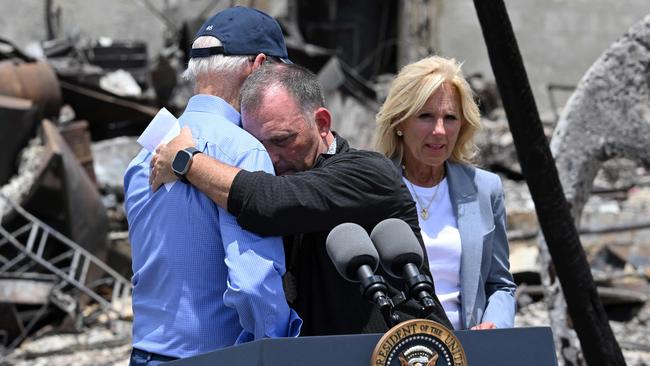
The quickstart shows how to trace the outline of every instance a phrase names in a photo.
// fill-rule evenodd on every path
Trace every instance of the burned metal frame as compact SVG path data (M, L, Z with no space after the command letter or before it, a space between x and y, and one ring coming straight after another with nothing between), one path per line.
M131 287L130 281L109 267L105 263L85 249L35 217L1 193L0 198L9 204L27 223L18 230L10 232L0 225L0 234L5 238L0 241L0 245L10 243L20 251L22 255L27 257L83 292L108 310L112 309L112 305L118 298L123 299L128 296ZM90 265L95 265L106 274L113 286L113 293L110 301L105 300L88 286L87 277ZM50 237L67 248L67 251L48 259L44 257L46 246L51 244ZM70 265L65 271L55 265L70 257L72 258ZM28 232L29 232L26 242L18 239ZM5 264L2 269L6 271L14 265Z
M45 313L48 306L52 304L74 317L78 315L78 300L81 295L85 295L99 304L101 313L111 313L120 317L126 315L124 305L131 294L131 285L129 280L125 278L88 251L34 216L0 192L0 199L4 200L26 224L11 232L0 224L0 247L9 244L15 248L15 257L11 258L4 256L0 259L0 273L8 274L18 279L29 279L42 274L43 269L46 274L55 276L56 280L49 294L49 298L23 328L19 336L11 341L5 352L10 351L24 339ZM111 287L111 296L108 300L101 295L101 288L107 285ZM65 247L64 251L55 253L48 257L48 246ZM95 272L95 276L88 276L91 271Z
M5 295L5 306L12 310L4 317L9 327L6 335L8 346L3 352L9 352L40 326L65 314L77 325L91 322L100 314L107 314L111 317L122 316L127 309L116 307L127 302L131 291L130 281L103 263L107 228L106 214L94 182L90 179L57 129L51 122L45 120L41 125L43 148L34 159L36 163L31 169L32 179L23 183L27 187L10 198L0 192L0 206L6 208L0 219L0 278L18 281L46 281L51 288L46 299L11 299L11 293ZM82 308L90 302L100 304L96 312L82 315ZM35 305L43 306L45 309L34 310Z

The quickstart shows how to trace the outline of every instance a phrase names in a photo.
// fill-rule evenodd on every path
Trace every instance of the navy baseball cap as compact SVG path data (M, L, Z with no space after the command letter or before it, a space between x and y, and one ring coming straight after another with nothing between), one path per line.
M274 56L286 63L290 63L282 31L277 21L264 12L251 8L237 6L223 10L210 18L203 24L196 34L194 39L203 36L212 36L218 38L223 46L194 49L190 49L190 58L207 57L218 54L237 56L255 55L262 53L268 56Z

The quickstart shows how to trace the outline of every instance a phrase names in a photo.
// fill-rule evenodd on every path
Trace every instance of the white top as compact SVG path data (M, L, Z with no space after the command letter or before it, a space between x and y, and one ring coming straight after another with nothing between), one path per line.
M446 177L436 187L421 187L413 184L404 177L404 181L417 205L419 223L429 262L430 270L434 280L436 294L441 302L448 317L455 329L461 329L460 318L460 275L461 241L456 219L451 202ZM421 205L427 206L431 203L428 209L428 219L423 219Z

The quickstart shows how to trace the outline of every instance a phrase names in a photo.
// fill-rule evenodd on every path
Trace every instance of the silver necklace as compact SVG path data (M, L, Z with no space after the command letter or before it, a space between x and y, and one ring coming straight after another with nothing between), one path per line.
M411 187L411 189L415 198L421 209L420 212L420 216L421 216L423 220L427 220L429 217L429 209L432 203L435 199L437 195L438 190L442 182L442 180L438 182L434 190L434 193L425 208L413 185L407 177L407 181Z

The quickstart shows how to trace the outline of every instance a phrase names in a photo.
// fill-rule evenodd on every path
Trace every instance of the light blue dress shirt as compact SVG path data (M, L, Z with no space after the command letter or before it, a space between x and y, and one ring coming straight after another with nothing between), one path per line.
M295 312L288 307L283 290L281 277L285 271L285 260L282 241L276 237L263 238L241 229L232 215L220 208L205 195L188 184L176 182L168 192L164 186L152 194L148 183L152 155L143 149L130 164L125 174L125 208L129 225L129 236L132 248L133 286L133 346L144 351L175 357L187 357L243 342L265 337L297 336L302 322ZM262 144L240 127L240 114L222 99L206 95L197 95L191 98L185 111L179 119L181 126L190 126L199 150L225 163L250 171L262 170L273 174L272 163Z

